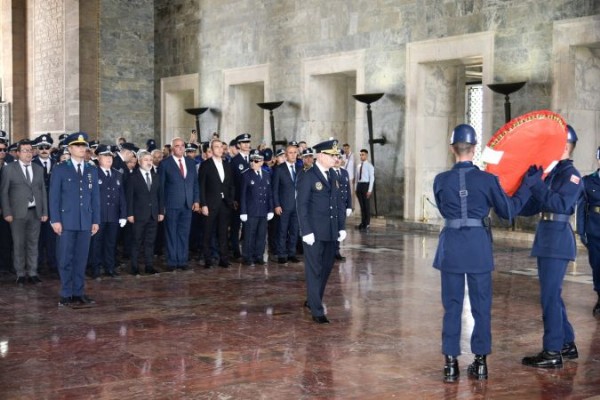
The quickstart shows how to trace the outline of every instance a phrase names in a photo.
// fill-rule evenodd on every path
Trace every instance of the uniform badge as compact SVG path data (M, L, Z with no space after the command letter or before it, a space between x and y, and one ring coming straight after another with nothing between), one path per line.
M244 169L244 168L243 164L239 164L238 168L239 168L240 171Z
M250 181L251 185L254 185L255 182L252 180L251 179L251 183Z
M316 182L315 185L315 189L319 191L323 189L323 184L320 182Z
M580 178L579 177L575 175L571 175L570 179L570 183L571 182L577 185L578 185L580 181Z
M120 182L118 179L116 182L117 186L120 186Z
M101 179L98 181L99 185L102 185L103 183L103 182Z

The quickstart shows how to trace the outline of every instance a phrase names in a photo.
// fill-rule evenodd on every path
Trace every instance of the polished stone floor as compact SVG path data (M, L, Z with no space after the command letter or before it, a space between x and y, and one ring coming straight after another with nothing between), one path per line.
M351 231L342 251L348 259L335 265L325 296L330 325L316 325L302 306L305 296L302 264L278 265L205 269L198 265L188 271L136 277L122 273L120 277L87 282L88 294L97 301L96 307L85 309L57 308L58 281L43 275L44 283L18 288L9 274L0 275L0 399L587 399L600 395L600 320L593 319L591 310L595 300L585 253L581 251L579 263L572 266L563 291L570 318L576 330L580 358L559 370L538 370L521 366L520 357L540 351L542 329L534 259L529 258L527 247L496 243L497 270L494 274L493 332L494 352L489 358L490 380L479 382L468 379L464 370L471 359L468 336L463 334L463 354L460 358L462 376L457 384L443 384L441 378L443 359L440 350L441 304L439 274L431 265L437 242L436 235L389 228L375 228L368 234ZM472 325L466 302L463 333Z

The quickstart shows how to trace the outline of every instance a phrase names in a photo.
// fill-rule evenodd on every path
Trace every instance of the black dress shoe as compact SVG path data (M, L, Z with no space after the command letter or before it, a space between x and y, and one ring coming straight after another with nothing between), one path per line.
M564 359L568 359L572 360L578 358L578 351L576 346L574 342L570 342L572 343L568 343L564 344L562 349L561 350L561 354L563 358Z
M231 266L231 263L229 261L225 260L221 260L218 265L221 267L225 268L229 268L227 267Z
M16 281L16 284L19 286L23 286L26 282L26 277L24 276L20 277L18 277Z
M59 307L63 307L70 306L72 302L71 298L69 297L60 297L58 304Z
M296 263L300 263L301 261L301 260L294 256L293 257L289 257L288 260L289 262Z
M313 321L319 324L326 324L331 323L325 315L322 316L314 316L312 317Z
M212 261L205 261L204 266L205 269L211 269L209 268L213 267L213 265Z
M176 267L178 268L176 269L179 269L183 271L185 271L189 268L188 267L187 265L180 265Z
M261 259L260 260L256 260L255 263L255 264L260 265L265 265L265 261Z
M599 298L593 309L593 316L600 316L600 295Z
M346 259L346 257L339 255L341 254L336 254L335 257L336 260L341 261L345 261Z
M151 266L150 268L146 268L145 271L146 274L158 274L159 272L153 268Z
M460 374L458 362L458 358L455 356L451 356L445 355L444 376L444 382L449 383L455 382L458 378Z
M29 278L29 282L33 284L38 284L42 283L41 279L36 275L34 276L30 276Z
M563 359L560 351L547 351L545 350L534 356L530 356L522 358L522 364L528 366L540 368L561 368L563 365Z
M72 303L76 304L77 305L89 305L97 303L91 298L85 295L81 295L83 296L73 296L72 299Z
M308 302L309 301L305 301L303 305L303 307L307 308L309 311L311 308L310 306Z
M479 380L483 380L488 379L488 370L486 360L486 355L475 355L474 361L470 364L468 368L468 372L469 376Z

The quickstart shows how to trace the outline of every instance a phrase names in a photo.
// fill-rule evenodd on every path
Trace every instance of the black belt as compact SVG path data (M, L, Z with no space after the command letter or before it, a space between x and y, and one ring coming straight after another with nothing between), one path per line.
M37 207L35 205L33 206L28 207L28 210L34 209Z
M370 185L369 184L371 183L369 182L358 182L358 184Z
M445 219L445 228L459 229L463 227L485 227L484 223L482 219L468 218L464 219Z
M546 212L542 212L541 215L541 221L565 222L569 222L570 218L570 215L566 214L562 214Z

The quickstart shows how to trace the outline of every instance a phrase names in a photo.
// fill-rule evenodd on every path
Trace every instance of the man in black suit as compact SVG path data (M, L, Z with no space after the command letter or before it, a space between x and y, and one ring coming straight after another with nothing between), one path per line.
M233 209L233 202L235 198L235 188L230 164L222 159L224 143L216 139L211 142L212 156L200 165L199 174L199 180L201 212L205 216L203 242L203 250L206 268L212 266L210 245L214 226L216 225L219 245L219 265L226 268L230 265L228 258L227 233Z
M145 266L145 273L150 274L158 273L153 267L154 242L156 237L158 223L164 219L164 206L160 188L160 177L153 170L152 154L147 151L140 151L138 159L139 167L131 174L126 188L127 208L127 220L132 226L133 237L131 255L131 273L135 275L139 274L138 261L138 255L142 244Z

